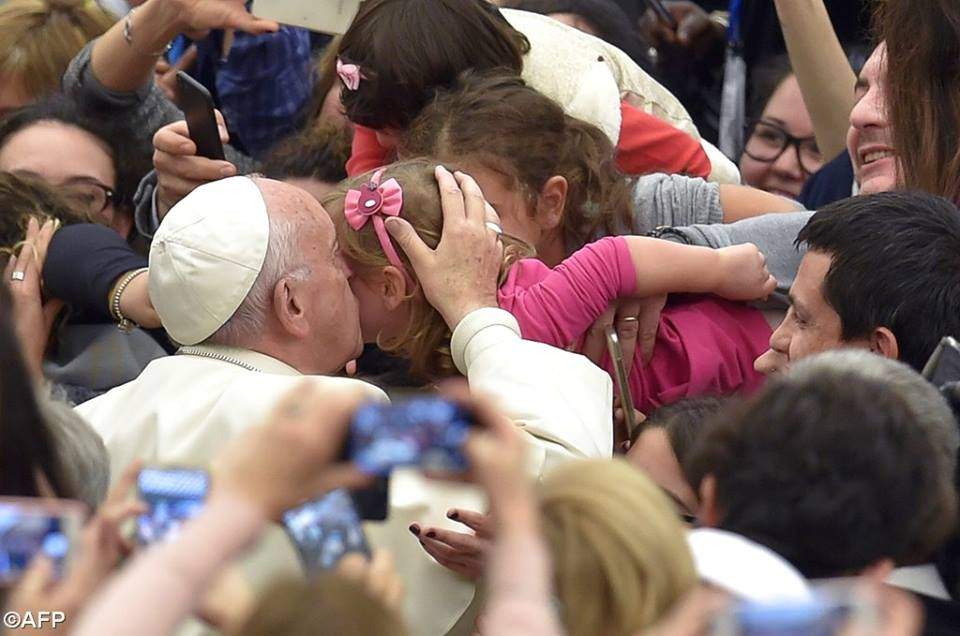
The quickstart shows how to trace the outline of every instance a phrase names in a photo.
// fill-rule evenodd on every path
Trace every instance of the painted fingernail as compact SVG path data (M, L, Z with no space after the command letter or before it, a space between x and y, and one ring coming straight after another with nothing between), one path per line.
M456 520L459 518L459 514L455 511L450 511L446 514L449 519Z
M415 524L411 524L408 529L415 536L419 536L421 531L419 527Z
M436 533L433 531L428 531L425 536L432 539L436 537Z

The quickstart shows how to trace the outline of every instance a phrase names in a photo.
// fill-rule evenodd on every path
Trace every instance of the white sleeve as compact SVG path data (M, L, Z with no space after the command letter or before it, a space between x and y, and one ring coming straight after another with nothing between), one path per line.
M534 462L538 476L557 463L573 457L611 457L613 442L612 409L612 381L606 373L583 356L567 352L544 344L523 340L516 319L503 309L485 308L472 312L459 323L453 333L451 347L454 363L467 378L472 391L490 396L497 402L501 410L532 438Z

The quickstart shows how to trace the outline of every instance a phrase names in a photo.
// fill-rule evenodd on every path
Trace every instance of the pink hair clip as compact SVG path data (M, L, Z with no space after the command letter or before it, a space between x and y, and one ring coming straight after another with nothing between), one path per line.
M371 220L382 248L390 263L399 269L408 280L412 282L406 269L393 246L384 223L385 217L400 217L403 201L402 188L394 177L381 184L383 168L373 174L370 181L359 189L352 189L347 192L344 205L345 218L352 229L359 231Z
M338 57L336 64L336 70L338 75L348 90L353 91L358 89L361 79L364 79L359 66L355 64L344 64Z

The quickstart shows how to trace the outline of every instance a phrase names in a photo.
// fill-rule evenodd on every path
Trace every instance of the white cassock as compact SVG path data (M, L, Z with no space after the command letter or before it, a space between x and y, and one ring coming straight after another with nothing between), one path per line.
M114 480L132 460L206 466L238 432L263 421L278 398L306 379L328 390L363 388L372 399L386 400L382 390L355 379L302 375L282 362L256 352L220 347L193 347L207 356L177 355L153 361L138 378L76 408L103 438L110 454ZM479 309L465 318L454 331L451 347L456 365L467 377L472 391L488 395L527 434L531 444L531 469L537 478L554 464L575 457L610 457L612 448L612 388L609 376L585 358L546 345L522 340L516 320L502 309ZM406 528L414 522L460 529L444 517L450 507L484 510L483 498L474 487L428 480L413 471L405 470L392 475L389 518L386 522L365 524L372 546L391 550L408 591L404 611L413 633L433 636L450 631L473 598L474 586L433 562ZM280 528L272 528L243 565L257 591L280 576L300 576L302 571L295 550Z

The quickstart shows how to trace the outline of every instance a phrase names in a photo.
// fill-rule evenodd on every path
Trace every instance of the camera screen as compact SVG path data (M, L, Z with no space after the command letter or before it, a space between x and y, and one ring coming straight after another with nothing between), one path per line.
M782 605L744 605L737 613L741 629L740 633L744 636L833 636L840 633L851 614L849 607L814 600L807 603L786 603Z
M372 475L385 475L397 466L420 466L425 470L441 473L462 473L467 469L467 463L462 450L474 421L471 413L462 407L444 399L433 397L419 397L396 405L367 404L356 411L351 425L350 458L362 472Z
M148 544L172 538L176 535L183 523L200 513L207 494L209 479L205 472L197 470L146 468L140 474L138 481L141 500L149 507L147 511L138 518L138 536L141 543Z
M16 505L0 504L0 581L9 582L16 581L28 567L35 556L41 552L53 560L55 576L62 576L70 544L62 519L56 516L44 514L38 510L26 510Z
M310 502L284 514L284 524L289 534L296 545L307 571L323 570L334 568L343 555L350 552L359 552L369 556L370 552L362 528L360 519L355 509L351 498L346 490L335 490L318 500Z

